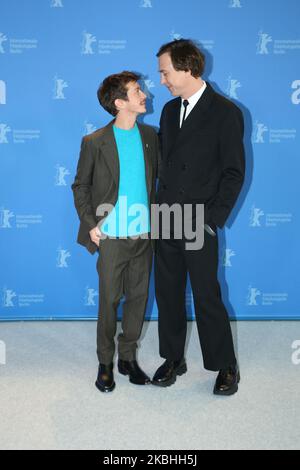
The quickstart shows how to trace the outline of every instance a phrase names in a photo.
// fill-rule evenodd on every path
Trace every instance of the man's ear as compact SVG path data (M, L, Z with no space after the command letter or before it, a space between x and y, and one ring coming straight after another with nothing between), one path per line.
M124 101L120 99L115 99L114 104L117 110L119 111L124 108Z

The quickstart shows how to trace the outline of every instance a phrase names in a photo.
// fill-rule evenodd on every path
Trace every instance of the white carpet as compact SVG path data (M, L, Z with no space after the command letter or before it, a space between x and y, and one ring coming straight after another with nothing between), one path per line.
M178 378L173 386L163 389L152 386L137 386L129 383L127 378L115 372L116 388L110 395L99 392L94 385L97 372L97 363L95 350L96 322L22 322L18 323L0 323L0 340L6 344L6 365L0 365L0 449L7 449L192 449L300 449L300 365L293 364L291 357L294 351L291 346L294 340L300 339L300 322L232 322L232 329L238 353L241 375L240 391L232 397L216 397L212 393L216 373L204 371L195 322L189 322L189 329L186 354L188 373ZM138 358L141 366L151 377L162 362L158 353L157 322L146 322Z

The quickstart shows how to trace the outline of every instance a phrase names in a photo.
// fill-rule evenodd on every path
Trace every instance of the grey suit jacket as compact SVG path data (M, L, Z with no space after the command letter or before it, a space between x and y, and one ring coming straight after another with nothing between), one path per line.
M107 203L115 206L118 198L119 182L119 160L116 142L114 136L113 129L114 119L106 126L97 130L91 134L83 137L81 144L81 149L75 179L72 185L75 206L80 220L80 225L77 240L78 243L86 247L91 254L94 254L98 249L97 245L90 239L89 231L94 228L100 221L102 217L96 215L97 207L101 204ZM152 127L144 124L137 123L142 139L145 164L146 182L149 205L155 202L155 184L157 175L158 155L159 147L157 134Z

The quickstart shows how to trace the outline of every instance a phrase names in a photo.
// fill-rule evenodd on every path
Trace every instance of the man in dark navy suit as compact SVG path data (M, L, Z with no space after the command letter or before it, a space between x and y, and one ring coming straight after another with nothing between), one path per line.
M210 371L219 371L214 389L214 394L231 395L238 390L239 375L228 314L222 301L220 287L217 277L218 261L218 229L223 227L238 197L244 178L243 116L239 108L233 103L214 91L210 84L201 78L204 68L204 55L191 40L180 39L162 46L158 53L161 81L176 98L168 102L163 108L160 123L160 135L162 158L160 168L157 202L170 205L204 204L204 244L201 250L187 250L184 238L178 239L171 234L170 240L160 237L157 243L155 270L156 296L159 314L159 331L160 355L166 360L153 376L153 384L165 387L174 383L178 375L182 375L187 370L184 355L186 328L185 294L187 273L190 277L198 332L203 356L204 367Z

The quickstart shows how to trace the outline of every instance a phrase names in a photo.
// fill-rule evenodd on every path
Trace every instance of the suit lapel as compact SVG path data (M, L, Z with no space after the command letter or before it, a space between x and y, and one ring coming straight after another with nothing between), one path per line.
M119 158L116 141L114 136L113 127L115 120L112 120L106 127L101 143L101 150L107 164L109 168L116 185L119 189L120 167L119 162ZM140 132L143 148L144 160L145 164L146 182L149 193L151 189L152 171L151 158L149 145L145 129L141 124L137 123Z
M138 127L140 132L143 148L144 159L145 165L145 169L146 181L148 192L150 195L152 183L151 185L152 177L152 168L150 150L146 132L144 126L137 122Z
M172 150L174 145L175 145L178 135L180 131L180 116L181 102L181 98L178 98L174 103L172 108L169 112L166 123L167 127L167 133L166 152L167 156Z
M114 136L113 127L115 120L112 120L106 127L105 132L101 141L101 150L107 164L117 187L119 187L119 182L120 172L119 159L116 141Z
M176 117L174 112L171 120L177 119L178 131L174 140L174 144L172 147L176 144L176 149L181 143L185 142L191 132L192 133L195 129L199 130L205 124L206 120L207 114L211 105L215 93L211 86L207 82L207 87L203 94L187 117L184 122L181 128L179 126L181 100L180 98L179 105L179 112L177 117ZM170 139L174 135L174 131L172 129L171 132ZM177 123L173 123L174 129L176 124Z

